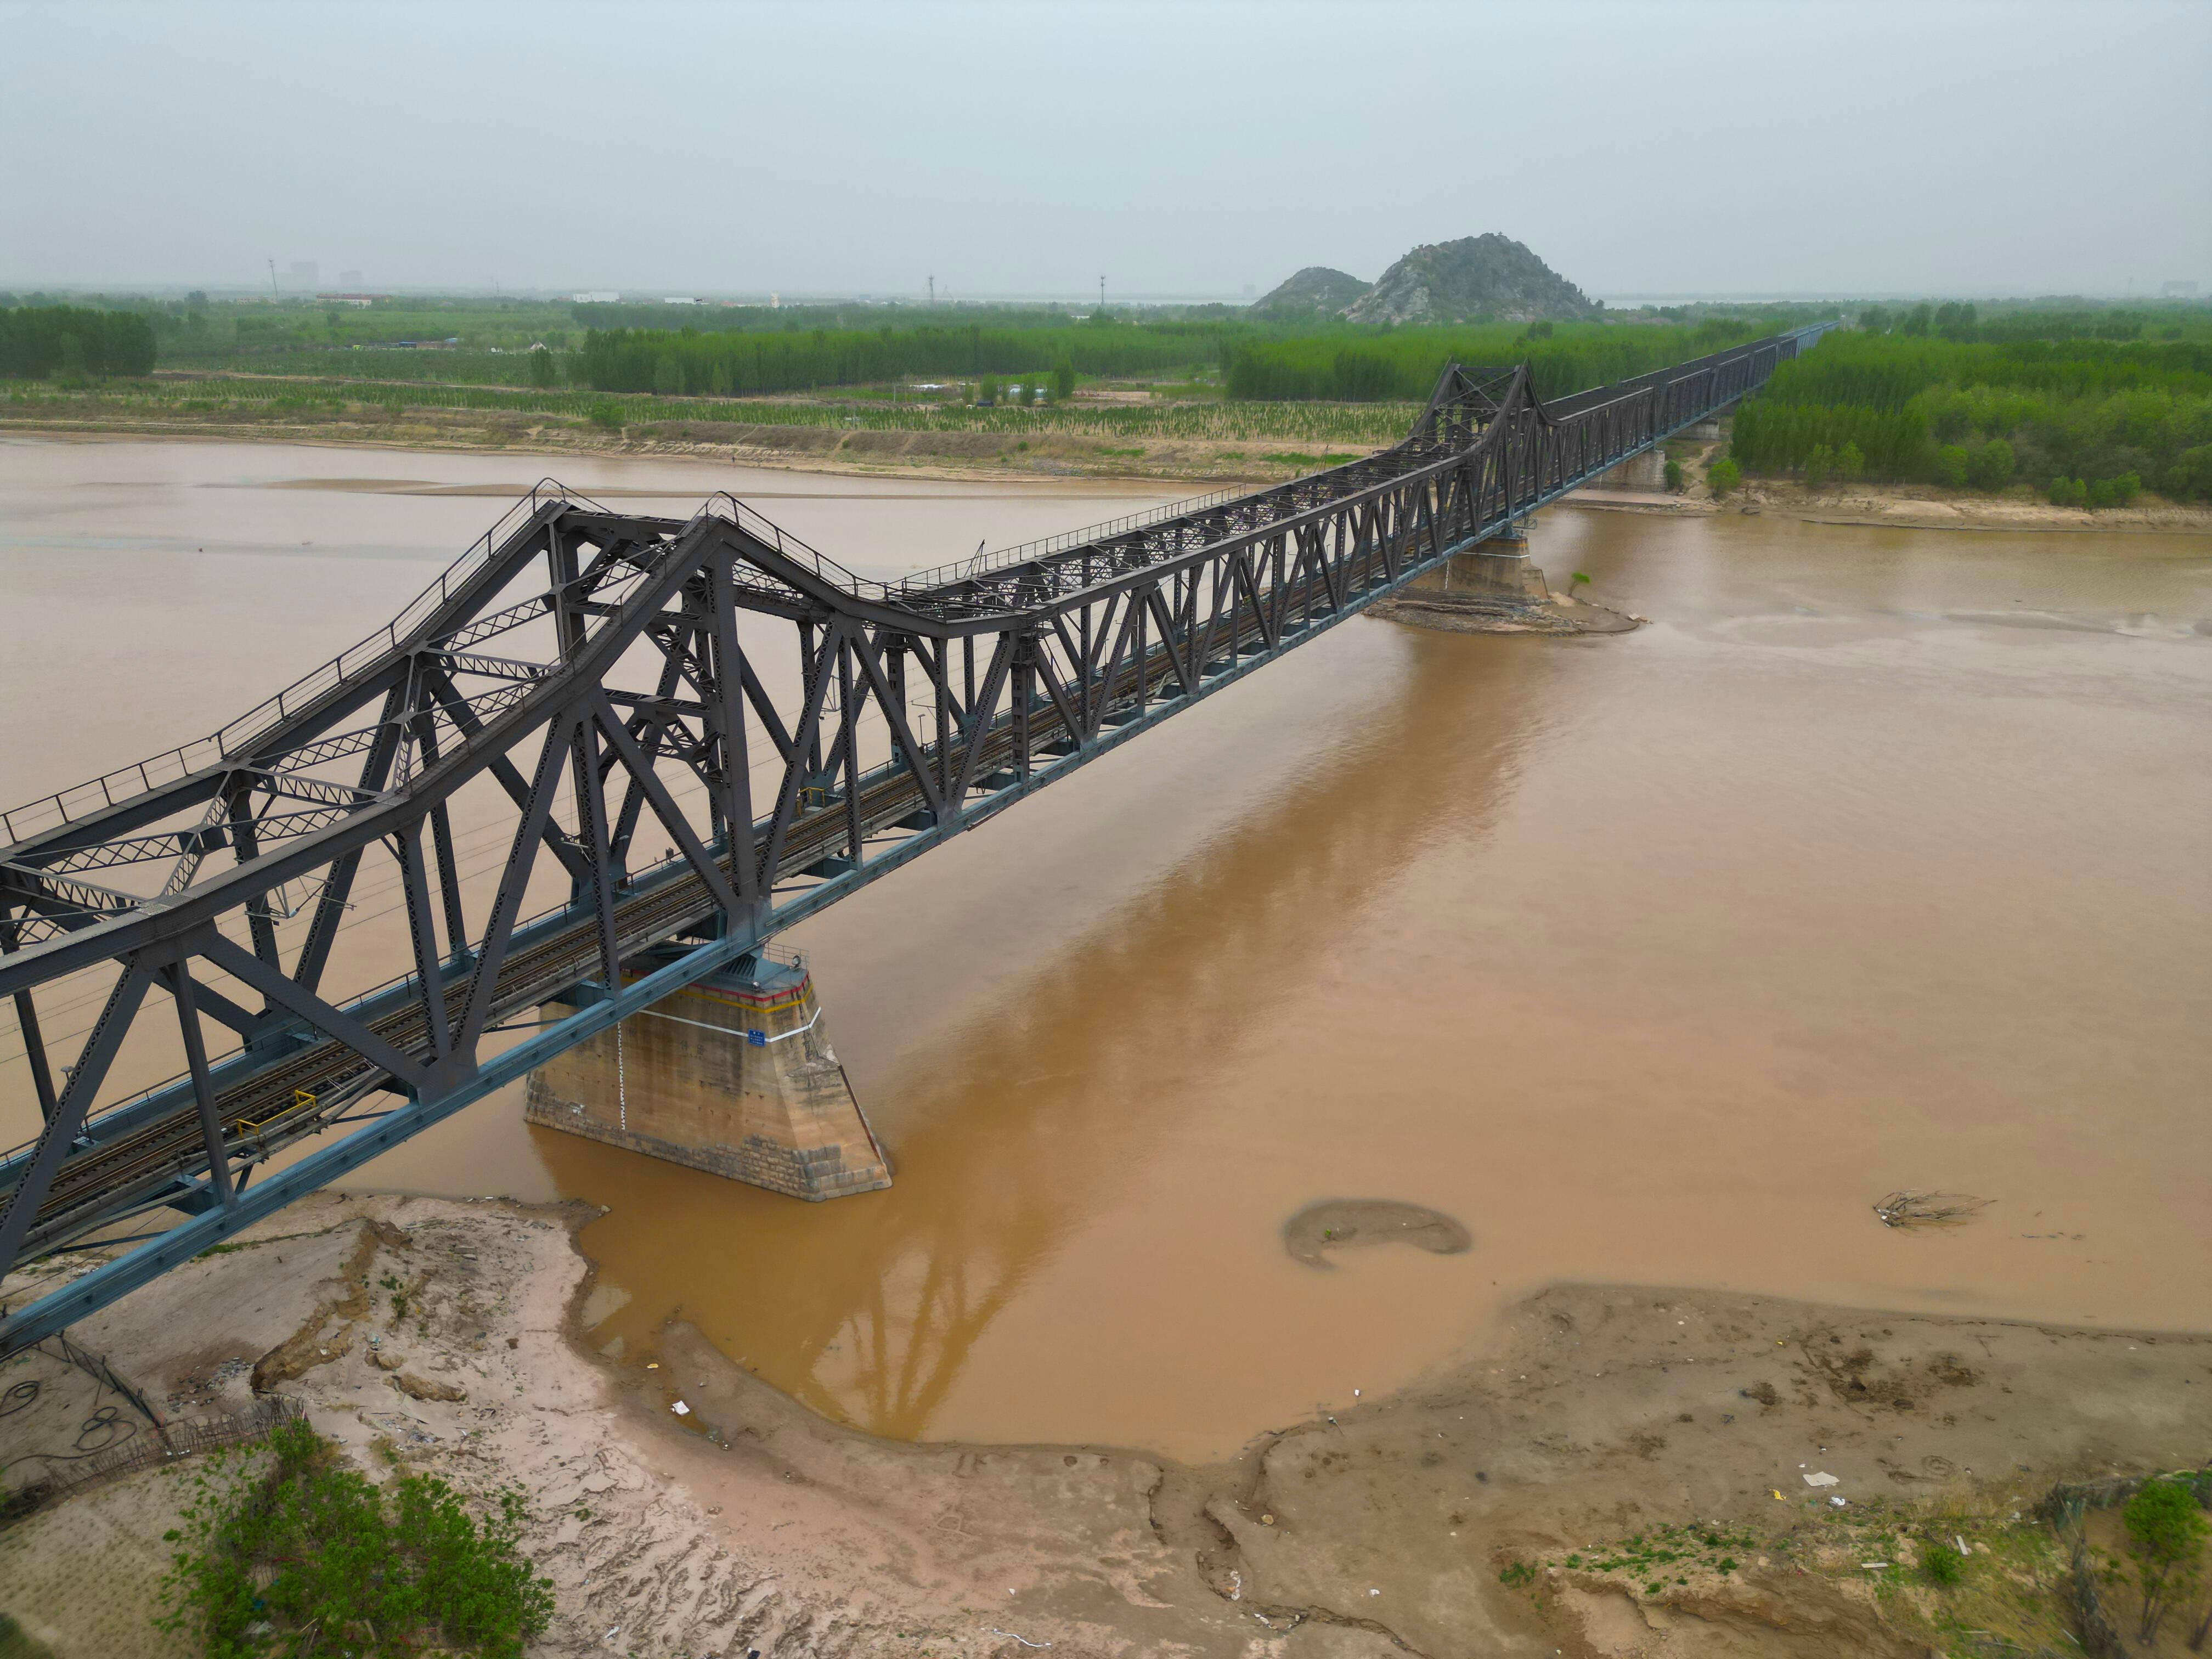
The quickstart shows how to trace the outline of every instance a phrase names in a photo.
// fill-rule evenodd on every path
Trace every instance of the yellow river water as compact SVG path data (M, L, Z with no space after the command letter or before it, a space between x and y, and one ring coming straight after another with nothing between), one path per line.
M1723 1287L1877 1307L2168 1328L2211 1323L2212 538L1878 530L1741 516L1666 518L1560 507L1535 527L1535 562L1652 624L1610 639L1462 637L1360 618L801 927L836 1049L896 1164L891 1191L811 1206L524 1124L513 1095L483 1103L362 1172L362 1186L586 1200L610 1207L581 1237L601 1268L593 1334L635 1358L672 1312L816 1410L896 1437L1110 1443L1208 1457L1316 1407L1402 1383L1471 1340L1504 1301L1559 1279ZM465 486L526 485L543 463L246 445L46 443L0 442L0 793L22 799L207 731L386 617L502 507ZM607 460L562 465L570 483L672 514L726 487L848 564L884 574L1115 515L1160 497L1135 486L937 484ZM1324 1273L1285 1256L1282 1221L1319 1197L1399 1198L1448 1211L1474 1231L1471 1253L1356 1252ZM1887 1231L1869 1206L1896 1188L1957 1189L1996 1200L1972 1225L1933 1234ZM0 1065L0 1130L35 1128L27 1077Z

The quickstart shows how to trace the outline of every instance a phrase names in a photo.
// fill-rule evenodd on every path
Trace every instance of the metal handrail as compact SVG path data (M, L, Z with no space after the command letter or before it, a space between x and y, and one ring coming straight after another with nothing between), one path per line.
M284 720L301 704L332 689L383 657L452 593L457 584L484 562L517 524L556 498L605 512L600 503L548 477L541 480L419 593L391 623L318 666L215 732L137 763L0 812L0 845L14 847L28 835L64 825L88 812L112 807L118 799L128 799L226 760Z
M1205 495L1168 502L1124 517L1049 536L911 574L890 585L895 591L908 592L936 587L1072 547L1084 545L1252 495L1249 487L1231 487Z

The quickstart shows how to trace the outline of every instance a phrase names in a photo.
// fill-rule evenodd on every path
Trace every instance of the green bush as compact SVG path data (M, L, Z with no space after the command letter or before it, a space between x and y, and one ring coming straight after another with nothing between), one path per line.
M2202 1572L2201 1552L2212 1524L2207 1522L2195 1493L2178 1481L2162 1478L2148 1480L2126 1504L2122 1513L2127 1551L2136 1567L2136 1586L2142 1598L2137 1639L2150 1643L2173 1603L2191 1601Z
M1969 480L1969 457L1966 448L1955 444L1939 447L1935 454L1935 466L1938 481L1951 488L1963 488Z
M2002 489L2012 480L2017 465L2014 449L2004 439L1991 440L1970 453L1967 466L1969 478L1977 488L1991 490Z
M1741 471L1734 459L1723 459L1709 470L1708 481L1715 499L1722 498L1737 487L1741 481Z
M602 399L592 404L588 411L588 417L592 424L610 431L619 431L624 424L624 413L622 404L611 399Z
M173 1567L161 1581L159 1630L198 1638L210 1659L237 1659L271 1652L350 1651L396 1659L434 1645L495 1659L516 1659L550 1625L554 1605L550 1584L518 1551L523 1500L518 1489L501 1493L497 1516L478 1522L442 1480L407 1474L383 1490L340 1459L306 1422L293 1422L270 1437L269 1467L256 1475L245 1459L216 1462L198 1477L180 1527L167 1533Z
M1943 1587L1953 1587L1961 1582L1964 1573L1965 1557L1950 1546L1938 1542L1929 1542L1922 1547L1919 1564L1922 1575L1930 1583Z
M1686 475L1680 462L1670 459L1664 463L1663 472L1664 487L1669 493L1680 493L1685 489Z

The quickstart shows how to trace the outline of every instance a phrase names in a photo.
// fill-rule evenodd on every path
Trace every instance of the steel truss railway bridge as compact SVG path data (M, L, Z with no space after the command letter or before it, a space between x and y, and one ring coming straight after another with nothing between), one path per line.
M53 1333L698 978L759 954L770 938L1186 708L1757 386L1822 331L1814 327L1556 400L1534 396L1527 369L1447 369L1406 441L1366 459L1252 494L1213 497L892 581L865 580L723 495L687 520L624 515L549 484L532 493L390 624L209 738L0 817L0 995L12 999L43 1133L0 1160L0 1274L95 1244L125 1248L88 1273L27 1275L0 1321L0 1358ZM40 1001L89 1011L69 1065L50 1053ZM120 1099L106 1085L122 1055L138 1075L175 1075ZM393 896L385 928L351 921L379 884ZM352 958L407 970L367 990ZM556 999L578 1012L541 1024L536 1011ZM309 1136L328 1143L271 1164ZM462 869L488 836L489 860Z

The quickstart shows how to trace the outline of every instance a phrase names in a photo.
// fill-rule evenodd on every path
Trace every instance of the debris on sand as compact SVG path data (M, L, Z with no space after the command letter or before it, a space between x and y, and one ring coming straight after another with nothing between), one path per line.
M1875 1203L1874 1211L1883 1224L1894 1229L1962 1225L1994 1200L1959 1194L1898 1191L1891 1194Z

